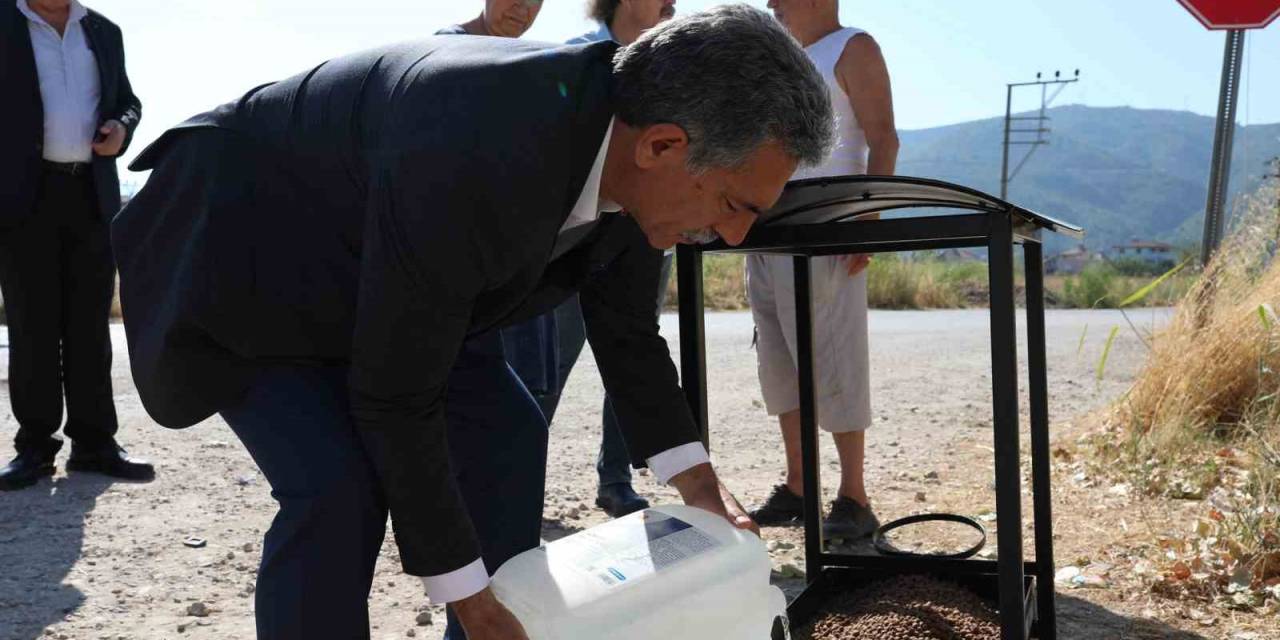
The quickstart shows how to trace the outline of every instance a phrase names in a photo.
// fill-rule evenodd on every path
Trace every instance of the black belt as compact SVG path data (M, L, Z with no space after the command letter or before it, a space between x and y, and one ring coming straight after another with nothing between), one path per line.
M86 175L90 172L92 165L86 162L70 163L62 163L45 160L41 162L45 171L74 176Z

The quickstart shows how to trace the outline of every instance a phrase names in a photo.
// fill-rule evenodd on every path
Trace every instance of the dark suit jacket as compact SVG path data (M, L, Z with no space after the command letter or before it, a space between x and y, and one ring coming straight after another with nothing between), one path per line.
M606 214L588 239L548 265L558 232L582 189L611 118L611 43L562 48L507 39L440 37L333 60L298 76L266 86L166 133L133 166L155 169L146 187L120 213L112 224L133 373L144 404L155 419L168 427L188 427L235 401L265 362L349 362L352 413L388 500L405 570L420 576L454 571L479 555L447 462L443 402L450 369L465 337L547 312L581 286L587 332L635 462L699 438L653 312L661 258L631 218Z
M12 1L0 11L0 86L6 97L0 103L0 120L16 138L8 138L0 147L0 230L17 227L32 214L39 181L43 142L44 115L32 45L26 18ZM120 153L124 153L141 118L141 103L134 94L126 73L122 34L117 25L90 9L82 24L88 42L96 57L100 81L99 125L111 119L119 120L126 128L126 139ZM121 207L119 182L115 157L93 157L93 176L98 197L99 214L106 220L114 216Z

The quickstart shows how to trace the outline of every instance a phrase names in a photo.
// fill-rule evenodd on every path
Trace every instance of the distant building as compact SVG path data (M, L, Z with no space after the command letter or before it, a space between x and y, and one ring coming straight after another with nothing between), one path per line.
M1088 250L1082 243L1076 247L1049 257L1045 260L1045 271L1048 273L1079 274L1089 262L1101 260L1100 256Z
M1150 241L1145 241L1134 238L1125 244L1113 246L1110 258L1114 260L1139 260L1156 263L1173 263L1176 258L1176 247L1165 243Z

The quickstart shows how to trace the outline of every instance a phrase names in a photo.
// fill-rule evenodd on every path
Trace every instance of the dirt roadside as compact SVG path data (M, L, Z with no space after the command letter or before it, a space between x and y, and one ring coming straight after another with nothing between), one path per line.
M115 396L122 423L121 440L132 452L158 462L159 479L148 485L113 484L92 476L59 474L28 491L0 495L0 638L143 639L176 638L253 638L252 589L263 534L275 509L267 485L237 440L218 419L180 433L157 428L144 414L130 380L120 327L116 326ZM872 312L873 389L876 424L869 433L868 480L877 511L883 519L927 509L982 514L992 511L989 353L985 311ZM748 504L762 500L781 477L781 453L774 423L760 407L747 313L709 314L707 324L713 457L727 484ZM1053 311L1049 315L1051 408L1055 439L1070 439L1084 426L1077 418L1124 391L1143 354L1139 341L1123 330L1111 352L1104 381L1096 383L1093 374L1109 327L1125 323L1113 312ZM605 520L592 503L601 388L593 362L585 356L571 381L552 435L544 534L552 539ZM1148 592L1126 588L1124 569L1117 563L1106 588L1063 590L1059 607L1063 638L1183 637L1226 638L1258 621L1220 619L1210 628L1166 610ZM1072 481L1066 461L1055 475L1055 519L1060 565L1085 556L1103 562L1152 522L1136 515L1121 527L1107 489ZM395 548L387 538L370 601L374 638L439 638L444 626L440 608L425 606L419 582L400 573ZM799 564L798 529L767 529L777 565ZM675 502L675 493L640 475L636 487L657 502ZM834 452L824 440L823 472L835 469ZM664 332L675 348L675 316L664 316ZM17 428L7 413L0 431L6 438ZM202 549L182 545L189 535L208 541ZM779 583L792 592L802 581L779 578ZM1145 323L1159 312L1144 311L1138 320Z

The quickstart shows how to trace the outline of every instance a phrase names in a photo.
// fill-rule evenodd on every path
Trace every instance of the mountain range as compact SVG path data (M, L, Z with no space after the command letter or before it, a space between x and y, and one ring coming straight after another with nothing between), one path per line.
M1064 106L1047 110L1048 144L1039 147L1009 185L1008 200L1030 209L1086 227L1085 246L1098 251L1136 238L1185 245L1197 243L1201 233L1214 126L1213 118L1182 111ZM901 147L897 169L898 174L942 179L998 195L1002 154L1003 118L999 117L927 129L900 131ZM1228 204L1257 189L1267 170L1266 161L1280 155L1280 123L1236 126ZM1050 252L1065 249L1074 241L1050 237L1045 248ZM1029 146L1011 146L1010 171L1016 165ZM1013 123L1024 129L1035 122L1022 120Z

